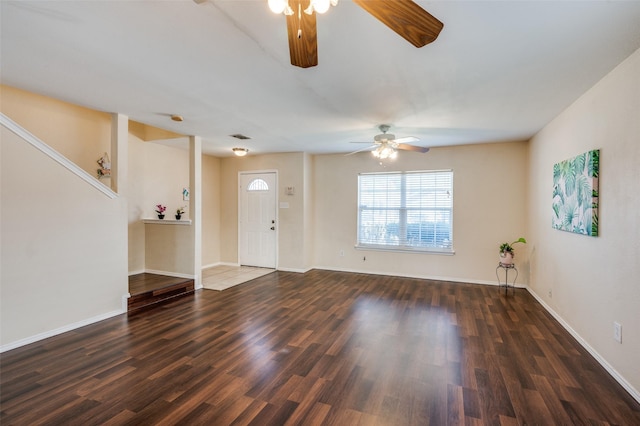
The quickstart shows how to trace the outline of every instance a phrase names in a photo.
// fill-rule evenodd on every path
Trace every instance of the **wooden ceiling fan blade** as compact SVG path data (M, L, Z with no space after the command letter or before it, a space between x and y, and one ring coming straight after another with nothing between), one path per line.
M354 2L412 44L419 48L434 41L438 36L442 29L444 24L421 7L412 0L354 0Z
M396 148L402 150L412 151L417 152L425 153L429 151L431 149L427 147L421 147L412 145L404 144L398 144Z
M316 13L308 14L303 12L305 7L302 0L289 0L289 4L295 13L286 16L291 65L306 68L318 65Z

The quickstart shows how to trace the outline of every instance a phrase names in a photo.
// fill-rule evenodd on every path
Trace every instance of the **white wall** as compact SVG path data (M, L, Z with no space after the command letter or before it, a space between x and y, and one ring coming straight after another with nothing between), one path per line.
M318 155L314 157L315 225L315 265L320 268L493 284L497 284L495 271L498 261L498 248L501 242L511 242L522 236L526 237L527 210L526 206L527 142L475 145L432 149L427 153L400 152L397 159L384 168L367 152L351 155ZM454 201L453 244L455 255L399 253L355 249L357 220L357 177L360 172L386 171L454 169ZM516 263L520 271L518 284L527 284L527 246L517 245ZM341 258L340 251L346 254Z
M546 304L602 359L635 389L636 398L640 398L640 277L640 49L621 64L536 135L531 141L530 156L529 203L531 207L529 226L531 238L531 289ZM552 168L553 164L592 149L600 149L599 208L599 237L589 237L551 229ZM622 323L622 345L613 340L613 321Z
M1 184L2 199L1 210L1 323L0 344L6 348L36 337L50 334L74 324L82 324L123 312L123 297L128 293L126 247L126 201L119 198L111 199L9 131L2 127Z

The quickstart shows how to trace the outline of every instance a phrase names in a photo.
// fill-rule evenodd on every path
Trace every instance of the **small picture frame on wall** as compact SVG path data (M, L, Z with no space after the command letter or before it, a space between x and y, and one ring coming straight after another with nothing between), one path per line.
M184 201L189 201L189 195L190 197L189 188L184 187L182 192L183 200Z
M556 229L591 236L598 236L598 230L599 186L598 188L600 150L592 150L553 165L553 176L552 227Z

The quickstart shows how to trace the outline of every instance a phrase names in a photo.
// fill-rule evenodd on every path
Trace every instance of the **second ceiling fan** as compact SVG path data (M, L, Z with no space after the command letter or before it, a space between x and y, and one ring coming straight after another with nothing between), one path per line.
M419 48L434 41L443 28L444 24L412 0L352 0L358 5L386 25L392 30L415 46ZM316 15L313 5L317 0L275 0L279 3L284 5L283 10L286 16L291 65L305 68L312 67L318 65ZM331 0L331 4L336 4L338 0ZM330 0L324 0L326 4Z
M391 127L387 124L383 124L378 126L378 127L382 133L374 136L373 145L364 148L345 155L352 155L367 150L374 149L372 151L373 156L382 160L389 159L395 159L398 150L412 151L421 153L425 153L431 150L427 147L422 147L409 144L412 143L419 142L418 138L411 136L399 138L396 138L394 134L387 133ZM354 143L371 143L369 142L351 142Z

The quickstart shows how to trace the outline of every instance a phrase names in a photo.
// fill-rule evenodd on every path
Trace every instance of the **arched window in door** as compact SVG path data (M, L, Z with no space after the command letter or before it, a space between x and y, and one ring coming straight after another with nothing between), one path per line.
M269 189L268 185L266 181L260 178L257 178L250 182L250 183L247 188L247 191L268 191Z

